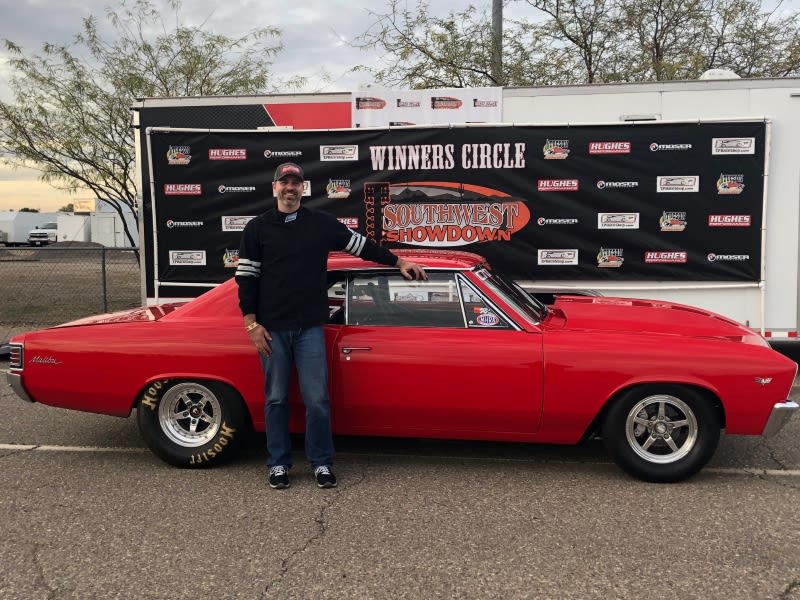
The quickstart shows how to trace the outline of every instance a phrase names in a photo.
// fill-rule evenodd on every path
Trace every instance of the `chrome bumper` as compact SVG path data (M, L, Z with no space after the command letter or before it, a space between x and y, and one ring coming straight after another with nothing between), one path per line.
M800 407L796 402L787 400L786 402L776 403L773 408L763 432L763 437L771 437L778 433L790 418Z
M33 403L34 401L30 397L22 386L21 375L7 370L7 382L11 387L12 389L22 400Z

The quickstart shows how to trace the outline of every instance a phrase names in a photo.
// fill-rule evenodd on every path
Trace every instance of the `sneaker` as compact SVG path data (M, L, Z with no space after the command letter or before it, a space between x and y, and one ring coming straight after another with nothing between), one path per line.
M272 489L287 489L290 485L287 467L281 465L271 466L269 472L269 484Z
M337 486L336 478L329 466L323 465L314 469L314 475L319 488L332 488Z

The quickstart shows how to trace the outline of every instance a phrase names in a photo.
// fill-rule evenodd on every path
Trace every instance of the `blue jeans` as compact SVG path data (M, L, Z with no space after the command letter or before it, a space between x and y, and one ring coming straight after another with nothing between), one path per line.
M283 331L270 331L272 338L270 345L272 352L270 357L260 356L265 378L265 412L269 466L281 465L292 467L291 443L289 431L289 389L292 367L296 366L302 398L306 409L305 451L312 468L332 464L334 452L331 429L324 331L322 325L314 328Z

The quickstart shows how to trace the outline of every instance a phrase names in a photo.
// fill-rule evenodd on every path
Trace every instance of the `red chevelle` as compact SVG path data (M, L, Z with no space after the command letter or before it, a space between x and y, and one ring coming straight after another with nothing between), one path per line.
M799 406L787 399L798 365L770 348L763 338L741 324L701 309L660 301L564 295L547 307L492 270L480 256L464 252L399 249L398 254L427 266L429 281L406 281L397 271L340 253L329 257L328 290L331 312L326 328L333 427L336 434L517 441L571 445L599 434L614 460L631 475L650 481L678 481L698 472L713 455L723 429L729 434L768 435L777 432ZM12 338L8 381L22 399L70 409L127 417L135 407L141 432L152 451L164 460L180 467L205 467L229 458L251 429L264 432L262 376L256 352L242 326L234 280L230 280L192 301L87 318ZM291 430L303 432L303 409L295 393Z

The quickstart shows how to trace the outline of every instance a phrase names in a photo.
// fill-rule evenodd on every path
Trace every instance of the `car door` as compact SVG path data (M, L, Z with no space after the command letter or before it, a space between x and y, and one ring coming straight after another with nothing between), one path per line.
M396 271L352 276L347 280L345 324L331 329L331 365L332 417L337 433L485 439L522 439L538 429L542 399L542 353L541 334L523 331L469 281L453 272L430 272L428 281L406 281Z

